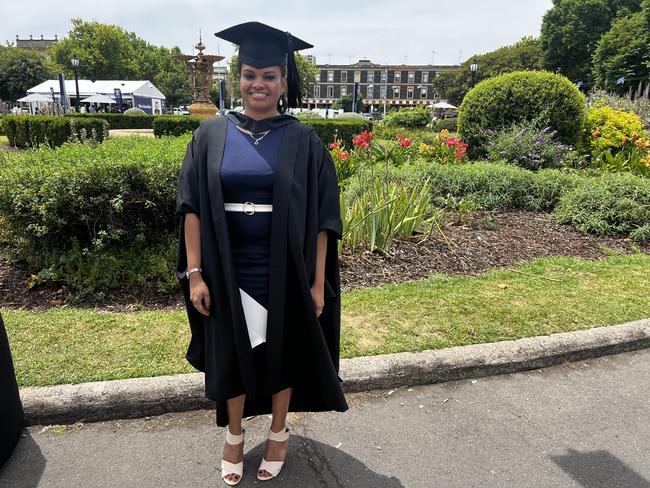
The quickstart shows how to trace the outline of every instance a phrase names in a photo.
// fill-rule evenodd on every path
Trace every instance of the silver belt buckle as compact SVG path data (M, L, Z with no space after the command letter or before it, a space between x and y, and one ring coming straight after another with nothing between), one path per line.
M248 215L253 215L255 212L255 204L251 202L244 202L243 207L243 212ZM248 209L247 207L248 205Z

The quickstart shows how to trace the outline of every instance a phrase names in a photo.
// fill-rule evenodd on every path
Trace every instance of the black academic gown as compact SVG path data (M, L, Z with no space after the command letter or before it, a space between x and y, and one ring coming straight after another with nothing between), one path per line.
M261 371L255 365L235 276L220 178L227 123L227 116L202 121L189 144L180 174L177 197L177 214L196 213L200 219L201 234L202 276L210 291L211 305L209 318L199 314L189 300L189 281L181 275L187 268L183 217L180 224L177 269L185 300L192 335L186 358L195 368L205 373L205 395L217 403L217 424L224 427L228 422L225 400L246 392L244 416L271 413L270 394L281 390L288 374L294 389L289 411L344 411L348 408L338 378L340 330L340 286L337 241L342 235L337 181L333 161L314 130L289 116L278 116L258 123L239 114L228 114L238 125L255 130L286 126L274 176L267 333L265 368ZM325 305L320 318L316 315L310 291L315 276L317 235L322 230L329 232L325 271ZM268 395L258 393L262 383Z

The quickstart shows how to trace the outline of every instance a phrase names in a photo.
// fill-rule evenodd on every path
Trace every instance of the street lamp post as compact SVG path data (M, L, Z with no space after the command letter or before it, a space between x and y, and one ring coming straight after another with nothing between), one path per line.
M386 71L384 71L384 118L386 118L386 97L388 97L388 65L386 65Z
M80 100L78 80L78 72L79 60L75 53L72 57L71 62L74 74L75 79L76 95L76 110L78 114L80 111Z
M470 68L472 76L472 82L471 86L474 87L476 83L477 72L478 68L478 63L474 60L473 60L470 66Z

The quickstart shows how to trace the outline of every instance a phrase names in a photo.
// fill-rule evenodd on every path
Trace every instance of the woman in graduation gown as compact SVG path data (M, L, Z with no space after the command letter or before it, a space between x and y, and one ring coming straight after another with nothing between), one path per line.
M313 47L289 34L257 22L244 23L219 32L215 35L239 45L239 83L245 111L202 121L189 144L178 182L177 211L182 217L177 268L185 298L192 336L187 355L188 362L205 374L206 396L216 402L217 426L227 426L222 463L222 477L228 485L237 484L242 478L243 446L242 417L272 412L273 416L258 478L263 481L277 476L287 454L289 430L286 424L287 411L347 411L339 379L340 289L337 243L342 234L336 173L330 156L313 129L284 114L287 107L300 107L300 89L293 51Z

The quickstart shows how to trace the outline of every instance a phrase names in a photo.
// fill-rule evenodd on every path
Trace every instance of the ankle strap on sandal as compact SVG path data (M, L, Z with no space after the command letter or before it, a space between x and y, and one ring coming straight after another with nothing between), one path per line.
M245 430L242 429L242 433L238 435L235 435L230 432L228 427L226 427L226 442L229 444L233 445L237 445L243 442L244 440L244 436Z
M286 426L279 432L274 432L270 429L269 428L268 439L270 440L278 442L283 442L289 439L289 437L290 429Z

